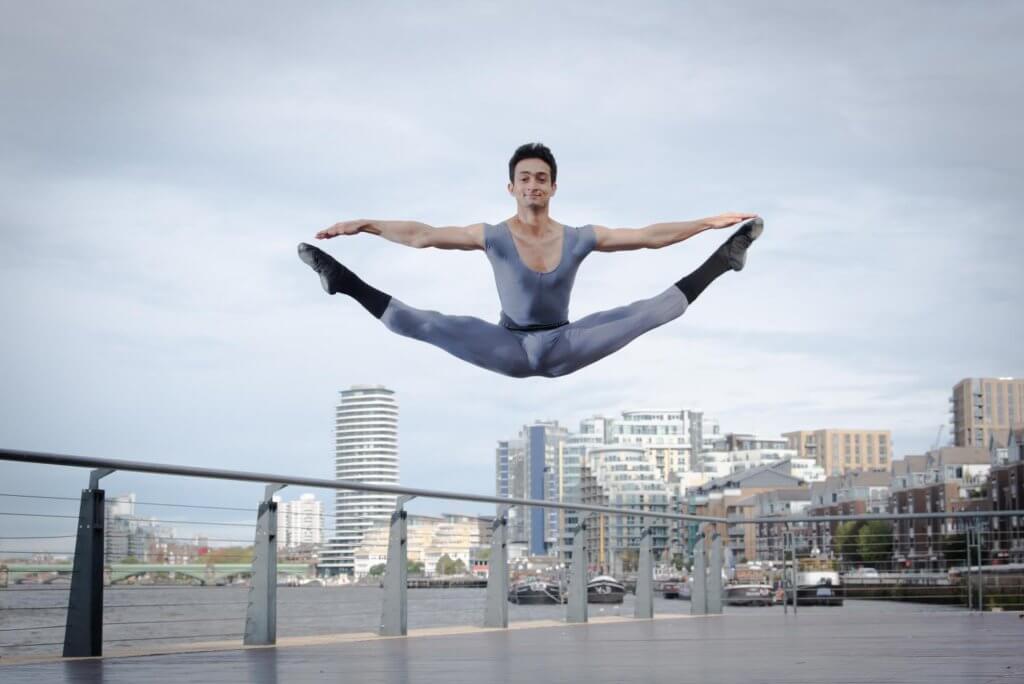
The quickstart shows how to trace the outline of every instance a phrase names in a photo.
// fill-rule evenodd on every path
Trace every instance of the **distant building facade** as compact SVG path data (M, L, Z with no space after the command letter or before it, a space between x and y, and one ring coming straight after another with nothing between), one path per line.
M335 479L340 482L350 481L397 486L399 479L398 428L398 408L394 391L379 385L356 385L340 392L335 417ZM355 570L355 549L361 544L363 532L379 523L389 521L396 502L396 495L346 490L338 490L335 495L335 530L320 557L319 568L325 575L353 574Z
M278 526L277 539L278 547L291 549L302 547L309 548L319 546L323 541L323 506L313 493L301 494L299 499L292 501L282 501L281 497L275 496L274 500L278 502L277 511L277 522Z
M1013 429L1024 428L1024 378L965 378L954 386L950 400L950 411L954 445L964 447L970 446L988 448L990 436L1005 444L1009 433Z
M797 458L814 458L824 470L826 475L837 475L856 470L888 470L892 459L892 442L890 430L874 430L821 429L788 432L783 435L788 441L789 448L797 450Z

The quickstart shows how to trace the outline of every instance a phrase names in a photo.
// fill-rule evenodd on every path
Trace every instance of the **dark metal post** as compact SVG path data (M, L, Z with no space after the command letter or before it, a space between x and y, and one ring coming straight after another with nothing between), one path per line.
M587 518L581 518L574 531L572 544L573 554L571 573L569 581L566 620L570 623L586 623L588 619L587 592L587 557L586 542Z
M783 529L782 533L782 583L784 614L788 614L789 599L788 596L789 592L787 586L790 580L790 575L786 567L787 561L789 554L789 535L787 530Z
M277 503L273 501L273 494L286 485L266 485L264 500L258 505L258 514L254 542L254 551L243 641L243 645L271 645L276 643L277 544L278 529L277 522Z
M63 653L64 657L102 656L103 621L105 491L99 488L99 479L115 471L104 468L91 471L89 489L83 490L81 496L72 578L68 602Z
M978 601L979 611L984 612L985 607L984 600L984 585L983 560L983 538L984 540L982 525L979 518L974 521L975 527L975 539L977 552L976 554L978 562Z
M652 536L652 527L645 527L642 532L640 543L637 581L636 588L634 617L648 619L653 618L653 579Z
M797 548L795 538L795 533L790 529L788 532L791 552L792 556L792 585L793 607L794 616L798 611L799 590L798 579L798 567Z
M508 506L498 505L495 520L492 526L492 538L487 587L487 602L485 612L485 627L500 628L508 628L508 560L507 537L507 518Z
M388 553L384 581L384 600L379 634L383 636L405 636L407 631L407 514L403 504L415 497L409 496L399 496L396 500L396 507L391 517Z

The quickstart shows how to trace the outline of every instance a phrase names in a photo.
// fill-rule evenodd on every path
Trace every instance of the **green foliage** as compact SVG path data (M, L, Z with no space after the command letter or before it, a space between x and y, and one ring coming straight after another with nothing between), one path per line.
M945 566L948 567L960 565L965 565L967 558L967 533L945 534L936 543L937 548L945 559ZM976 564L976 560L971 561Z
M675 570L680 571L684 568L684 558L682 554L674 554L671 562L672 566Z
M892 528L890 522L877 520L863 523L857 535L857 542L858 550L861 561L868 564L885 562L891 560L893 543L892 534Z
M424 565L422 562L414 561L409 561L407 564L407 574L414 575L422 575L424 571Z
M435 568L436 573L440 575L445 575L462 574L466 572L466 567L464 562L460 559L454 561L445 553L438 561Z
M861 562L859 538L859 531L864 522L858 521L847 521L837 526L834 538L835 546L845 561L854 563Z
M374 577L383 575L387 564L381 563L371 567L368 572L368 575Z
M247 547L227 547L210 549L205 558L206 564L231 564L252 563L254 552L252 545Z

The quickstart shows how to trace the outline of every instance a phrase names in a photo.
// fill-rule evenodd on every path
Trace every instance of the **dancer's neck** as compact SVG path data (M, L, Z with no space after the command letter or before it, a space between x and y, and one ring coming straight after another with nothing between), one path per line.
M517 229L522 232L537 237L542 236L549 232L555 223L549 216L547 207L543 207L538 209L524 208L519 208L515 217L509 220L510 223L514 222Z

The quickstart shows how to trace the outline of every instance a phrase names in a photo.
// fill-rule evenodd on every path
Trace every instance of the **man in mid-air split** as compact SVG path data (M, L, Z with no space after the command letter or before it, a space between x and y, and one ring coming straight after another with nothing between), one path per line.
M502 310L498 325L470 316L455 316L414 308L372 287L320 249L302 242L298 248L299 257L318 273L327 294L343 293L352 297L393 332L435 345L459 358L486 369L513 377L541 376L556 377L572 373L620 349L638 336L680 316L713 280L729 270L743 270L747 250L763 231L763 220L755 214L732 213L691 221L658 223L639 229L596 226L568 227L549 217L549 204L556 191L557 164L550 150L540 142L520 146L509 161L509 192L517 202L516 215L496 225L479 223L463 227L434 227L411 221L352 220L339 223L316 234L318 240L367 232L410 247L485 251L492 266ZM725 228L739 223L739 227L702 265L658 295L570 322L567 315L571 291L580 262L593 250L607 252L669 246L707 229Z

